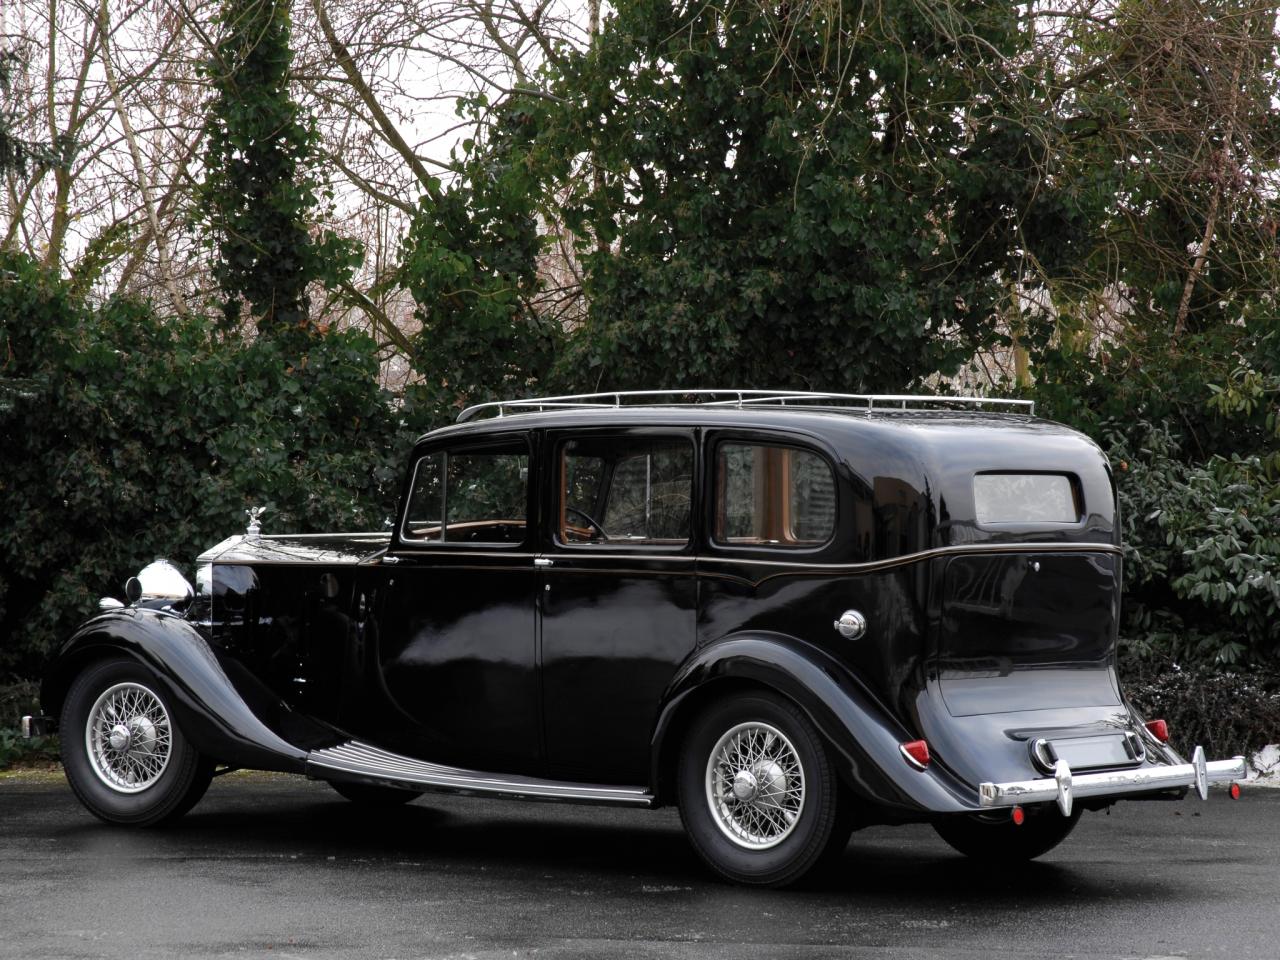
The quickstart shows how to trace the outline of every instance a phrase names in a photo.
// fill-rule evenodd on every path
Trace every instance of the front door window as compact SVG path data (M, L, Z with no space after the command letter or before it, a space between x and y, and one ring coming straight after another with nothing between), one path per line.
M417 465L402 534L405 541L476 544L519 544L525 540L529 457L523 442L492 447L436 451L421 458Z

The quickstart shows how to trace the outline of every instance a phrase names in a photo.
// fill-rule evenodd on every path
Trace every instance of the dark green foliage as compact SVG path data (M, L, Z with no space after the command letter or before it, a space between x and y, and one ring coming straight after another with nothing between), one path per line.
M47 736L26 740L21 735L20 722L22 715L39 714L38 701L38 684L28 681L0 686L0 771L16 763L35 761L50 761L58 759L58 736Z
M1116 470L1127 552L1124 634L1129 654L1140 657L1162 656L1184 663L1224 664L1274 661L1280 657L1280 498L1257 458L1213 457L1202 464L1186 462L1176 439L1168 430L1140 421L1106 426L1102 436Z
M0 255L0 355L8 358L0 386L0 512L7 518L0 535L0 674L37 675L40 656L90 613L101 595L118 595L123 581L156 556L170 557L192 577L191 562L201 550L244 528L245 507L266 504L265 528L279 532L378 529L394 509L409 433L377 384L376 347L357 331L314 335L302 356L287 357L273 340L223 339L205 319L159 319L144 305L120 300L93 307L72 297L67 286L21 257Z
M1224 672L1201 666L1186 667L1165 661L1143 664L1131 664L1122 679L1126 694L1144 717L1165 719L1169 723L1172 745L1188 757L1195 745L1202 745L1209 757L1220 758L1241 755L1248 757L1265 746L1280 742L1280 677L1273 672L1241 673Z
M541 246L536 215L539 187L526 162L529 116L515 104L498 113L489 150L471 149L456 165L459 179L430 199L424 199L405 237L400 279L413 295L421 328L414 341L423 381L410 389L409 400L440 424L452 419L460 405L527 394L546 374L565 332L529 305L540 286L535 267Z
M951 370L992 337L992 314L1008 293L1000 272L1013 261L1016 216L1063 237L1071 236L1061 204L1038 181L1027 135L992 109L1004 85L1022 82L1006 65L1027 43L1012 7L979 3L949 4L949 23L915 2L889 3L869 17L862 6L840 2L776 7L736 2L722 7L639 0L618 6L589 55L567 61L554 91L569 106L548 108L541 142L551 156L584 156L588 174L572 180L564 215L581 240L591 318L572 340L561 379L613 387L737 384L855 390L898 390L938 370Z
M947 19L910 0L880 6L873 17L857 5L838 2L774 8L736 2L722 8L653 0L619 4L588 51L562 51L542 78L549 96L515 92L469 151L446 201L426 209L410 232L405 272L427 326L420 368L469 400L518 392L521 381L555 389L739 385L897 391L939 370L953 370L979 346L997 339L993 322L1026 242L1052 237L1046 262L1070 257L1086 231L1101 194L1048 189L1037 136L999 111L1015 89L1029 96L1035 84L1012 65L1030 41L1012 6L970 2L950 5ZM589 314L557 340L523 311L533 291L534 216L540 209L575 240ZM546 346L559 347L553 369L546 366Z
M18 45L0 49L0 173L11 171L23 172L32 163L43 166L52 166L64 161L63 153L70 153L52 144L32 141L21 138L13 132L13 125L18 113L16 104L12 102L11 89L12 68L19 63L25 51L21 41Z
M287 0L225 0L218 22L220 33L213 55L203 69L215 93L205 121L204 179L195 192L199 216L207 238L216 251L213 273L224 296L222 307L226 326L238 327L243 302L247 302L259 332L287 344L289 352L304 349L311 322L307 286L318 279L333 284L348 276L359 258L354 246L328 231L313 239L307 223L317 204L321 186L311 167L318 134L289 93L290 47L290 6Z

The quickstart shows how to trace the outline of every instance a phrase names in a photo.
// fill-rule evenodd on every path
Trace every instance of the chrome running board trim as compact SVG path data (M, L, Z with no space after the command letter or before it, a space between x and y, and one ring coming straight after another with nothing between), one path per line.
M407 787L492 796L648 807L653 805L653 797L646 788L577 783L506 774L497 774L440 765L389 752L357 741L350 741L339 745L309 752L306 765L308 775L316 779L328 779L336 773Z
M1209 784L1245 780L1247 769L1245 760L1241 755L1229 760L1206 762L1203 747L1196 746L1191 763L1100 773L1074 774L1065 761L1058 761L1053 777L1002 783L982 782L978 788L980 806L984 808L1005 807L1038 802L1056 801L1064 815L1070 815L1074 798L1121 796L1126 794L1182 788L1194 788L1201 799L1207 799Z

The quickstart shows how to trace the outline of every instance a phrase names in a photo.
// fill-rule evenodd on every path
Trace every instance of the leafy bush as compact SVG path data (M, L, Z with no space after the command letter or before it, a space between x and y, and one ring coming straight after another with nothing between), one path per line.
M1249 757L1266 745L1280 742L1280 677L1272 673L1240 674L1202 667L1182 667L1166 662L1131 663L1124 687L1126 694L1145 717L1165 719L1169 724L1172 744L1187 757L1195 745L1202 745L1211 758L1220 758L1241 755Z
M413 410L395 409L377 383L376 344L358 331L309 334L305 351L288 361L274 342L224 336L208 318L161 318L143 304L118 300L96 305L80 301L65 284L23 257L0 254L0 426L0 513L6 518L0 536L0 675L36 676L43 655L93 611L98 597L117 592L125 579L158 555L186 565L203 549L243 529L246 506L267 505L266 529L273 532L380 529L394 508L407 446L413 435Z
M1113 421L1102 426L1101 439L1115 469L1126 552L1123 638L1128 655L1146 659L1157 655L1180 663L1236 664L1274 660L1280 653L1280 500L1258 457L1213 456L1201 464L1187 462L1179 439L1166 427L1138 420L1125 424Z
M30 682L25 682L0 687L0 771L18 761L41 760L56 760L58 756L58 738L54 736L40 737L29 741L21 737L20 726L20 716L36 712L37 694L37 684Z

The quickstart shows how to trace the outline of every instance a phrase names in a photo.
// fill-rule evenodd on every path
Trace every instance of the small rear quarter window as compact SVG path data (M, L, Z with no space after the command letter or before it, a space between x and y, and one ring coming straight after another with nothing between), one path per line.
M975 475L973 484L977 523L985 525L1007 523L1078 523L1082 515L1078 486L1073 477L1066 474L983 473Z
M805 449L741 442L723 442L718 445L716 460L716 511L713 534L717 543L731 546L800 548L821 546L834 534L836 520L836 489L833 471L823 456Z

